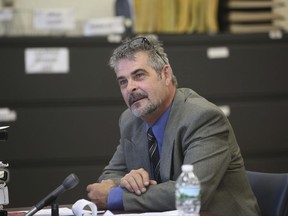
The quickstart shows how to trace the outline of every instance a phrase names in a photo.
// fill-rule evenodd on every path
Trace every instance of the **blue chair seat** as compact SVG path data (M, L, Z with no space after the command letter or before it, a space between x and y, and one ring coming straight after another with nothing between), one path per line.
M247 171L248 178L252 189L256 197L261 211L263 216L288 216L288 173L266 173L250 171Z

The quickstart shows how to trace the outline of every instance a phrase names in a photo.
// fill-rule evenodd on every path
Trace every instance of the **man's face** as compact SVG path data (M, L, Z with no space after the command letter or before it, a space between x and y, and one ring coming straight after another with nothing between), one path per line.
M144 52L139 52L135 54L135 59L133 60L123 59L118 62L115 72L116 72L117 80L120 87L121 92L125 102L131 110L135 116L140 117L144 117L152 113L159 108L166 106L167 99L169 92L168 84L172 85L171 84L171 77L168 72L164 73L164 66L161 73L161 76L152 68L148 65L148 55Z

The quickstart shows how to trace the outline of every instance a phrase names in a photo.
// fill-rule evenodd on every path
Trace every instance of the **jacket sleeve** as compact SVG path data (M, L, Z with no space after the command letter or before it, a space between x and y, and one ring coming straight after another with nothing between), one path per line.
M175 181L170 181L162 183L161 183L157 185L150 185L147 191L143 194L139 196L126 190L124 190L123 199L124 210L129 212L150 211L162 211L175 210Z

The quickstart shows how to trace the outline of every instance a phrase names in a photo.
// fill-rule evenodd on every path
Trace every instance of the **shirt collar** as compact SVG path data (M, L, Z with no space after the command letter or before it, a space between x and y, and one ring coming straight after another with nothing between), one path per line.
M152 130L155 136L158 143L161 142L161 144L164 136L164 135L166 124L167 123L171 108L171 104L168 108L156 122L154 125L152 125L146 124L146 133L151 126L152 128Z

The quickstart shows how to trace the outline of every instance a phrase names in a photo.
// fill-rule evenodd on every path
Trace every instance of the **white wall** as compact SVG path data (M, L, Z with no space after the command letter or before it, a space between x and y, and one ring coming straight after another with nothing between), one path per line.
M114 16L114 4L115 0L14 0L14 6L16 15L13 21L9 30L9 34L16 35L40 35L51 34L51 32L35 31L32 26L32 17L33 9L38 8L73 8L75 12L76 20L76 29L72 31L67 32L66 35L82 35L82 26L85 21L89 19L94 18ZM3 23L0 27L0 33L3 32Z

